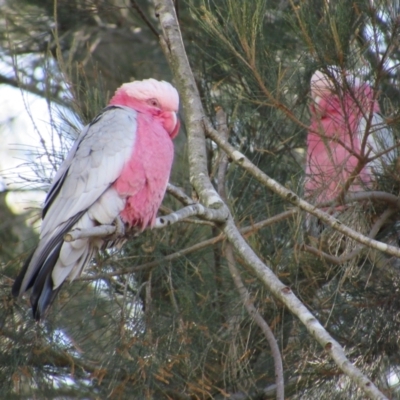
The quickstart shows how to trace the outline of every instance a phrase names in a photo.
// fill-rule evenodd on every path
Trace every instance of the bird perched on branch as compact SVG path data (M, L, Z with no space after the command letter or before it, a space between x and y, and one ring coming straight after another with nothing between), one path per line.
M317 70L311 78L311 122L307 138L307 151L305 195L315 203L320 203L338 200L349 192L361 191L372 188L376 174L382 174L387 166L393 161L396 155L394 138L391 132L380 115L380 110L375 91L367 84L345 71L334 67L328 67L325 73Z
M39 244L25 263L12 288L12 293L17 297L32 288L30 299L35 320L41 320L56 296L65 280L72 280L79 276L94 254L95 250L107 245L107 240L93 237L79 239L69 242L64 241L64 235L73 229L89 229L99 225L116 223L120 226L135 227L142 230L153 225L167 186L173 159L173 139L178 133L180 125L177 116L179 98L176 89L167 82L149 79L124 84L116 91L109 104L89 125L84 128L54 178L44 204Z

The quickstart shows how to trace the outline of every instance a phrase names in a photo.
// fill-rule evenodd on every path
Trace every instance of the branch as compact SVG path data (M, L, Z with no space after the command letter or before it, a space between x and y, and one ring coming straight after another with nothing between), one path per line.
M187 142L189 158L189 163L190 181L199 196L201 203L210 208L217 208L224 207L224 204L215 190L208 177L207 158L203 123L204 113L196 83L192 74L188 59L185 51L174 7L172 1L165 1L154 0L156 15L159 18L163 34L160 38L160 43L163 50L174 74L175 80L182 102L185 118L185 125L187 129Z
M269 344L274 362L276 386L276 400L284 400L284 382L282 358L277 341L271 329L265 320L255 307L253 302L252 302L250 294L244 285L239 272L235 265L235 259L232 246L229 242L225 250L227 260L230 273L242 300L244 306L250 316L262 331Z
M320 344L335 362L338 367L362 390L373 399L387 399L373 383L370 379L365 376L359 369L348 360L344 351L340 344L331 336L313 315L294 294L291 289L283 284L267 266L261 261L248 244L238 232L233 220L229 219L224 231L228 238L244 261L257 275L275 297L284 303L289 310L299 318L309 332Z
M322 257L331 263L338 265L342 264L345 262L349 261L361 253L364 248L362 245L358 247L349 253L343 255L339 257L333 256L322 251L309 245L304 244L299 248L317 256ZM390 208L384 211L375 223L372 228L368 235L369 238L373 238L377 235L379 231L386 222L397 210Z
M364 192L359 192L350 194L345 197L345 203L356 201L369 200L378 202L381 201L389 204L393 207L400 209L400 201L399 197L389 193L381 191L368 191Z
M160 259L145 263L138 266L122 268L118 270L108 273L101 273L96 275L90 276L84 276L79 278L78 280L89 281L93 281L93 280L110 278L114 276L122 275L141 271L154 268L160 264L164 264L169 261L172 261L193 252L200 250L204 248L215 244L226 238L222 235L201 242L197 244L187 248L168 255ZM119 261L123 261L124 259L120 257Z
M371 239L361 234L346 226L340 221L313 205L300 198L297 194L287 189L276 181L268 176L252 163L242 153L237 150L219 135L217 131L214 129L209 121L204 120L208 135L216 143L227 153L232 160L256 178L260 182L279 196L297 206L301 209L317 217L331 227L349 237L363 244L391 255L400 258L400 249L394 246L389 245L376 240Z
M326 201L319 203L315 204L316 207L321 208L333 207L339 205L343 205L355 202L360 202L366 200L374 202L383 202L386 204L390 204L390 206L395 208L400 209L400 198L395 195L386 192L380 191L361 191L347 194L343 200L339 203L335 200Z
M173 196L181 202L182 204L187 205L191 205L196 203L193 199L186 194L183 190L175 186L170 183L168 183L167 188L167 192Z
M228 213L226 208L222 207L218 209L213 209L207 208L200 204L196 203L181 209L175 212L168 215L157 218L153 228L163 228L170 225L174 224L182 220L192 216L197 216L205 219L209 221L213 221L222 223L226 221L228 217Z
M108 278L115 276L138 272L144 270L153 268L167 261L172 261L184 256L220 242L226 239L226 235L221 234L216 237L203 241L187 248L168 255L160 259L145 263L138 266L124 268L108 273L104 273L91 276L84 276L79 278L78 280L92 280ZM240 229L241 234L249 236L257 232L261 229L288 218L296 214L297 210L293 209L251 225ZM118 260L123 261L123 257Z
M212 186L207 173L204 128L205 117L199 95L184 47L172 0L154 0L156 14L159 18L164 37L160 38L161 45L169 62L182 99L188 133L188 145L191 182L198 193L202 203L211 208L226 207ZM229 240L248 265L276 298L282 301L294 315L298 317L310 332L330 355L341 369L369 396L374 399L387 399L367 377L347 359L343 349L327 332L318 321L292 292L290 288L284 285L264 263L257 256L238 231L230 215L223 229ZM262 178L262 182L272 188L274 192L284 190L284 196L294 204L319 217L333 226L341 224L337 220L300 199L297 195L283 187L257 169L244 156L229 145L226 140L222 140L224 147L220 145L233 160L257 172L257 179ZM221 136L212 128L213 133L209 135L217 144ZM379 249L392 247L375 242L379 244ZM346 235L350 230L354 237L356 232L347 228ZM216 135L217 141L211 136ZM400 250L394 249L400 255Z
M213 209L209 209L198 203L196 203L165 216L158 217L155 222L153 229L160 229L169 226L193 216L197 216L205 219L209 221L213 221L221 223L226 221L228 217L227 208ZM87 229L74 229L64 235L64 241L69 242L84 238L89 238L93 237L98 238L106 237L116 233L117 227L113 225L100 225Z

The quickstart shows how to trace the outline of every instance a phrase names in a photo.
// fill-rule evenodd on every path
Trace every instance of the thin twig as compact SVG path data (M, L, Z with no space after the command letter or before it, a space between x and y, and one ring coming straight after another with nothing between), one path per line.
M162 216L157 218L153 227L153 229L161 229L182 221L188 222L187 217L197 216L208 221L225 222L228 217L225 208L215 209L210 209L198 203L190 205L168 215ZM80 239L94 237L98 238L110 236L116 232L117 230L116 226L112 225L101 225L86 229L74 229L64 235L64 240L67 242L71 242Z
M82 276L77 280L92 281L99 279L104 279L126 274L133 273L153 268L167 261L172 261L180 258L184 256L220 242L226 239L226 235L221 234L213 238L201 242L187 248L168 255L160 259L145 263L138 266L124 268L108 273L103 273L95 275ZM275 216L243 228L239 230L243 235L249 236L268 226L286 219L294 215L298 212L295 208ZM122 261L121 257L119 260Z
M366 246L359 246L351 252L349 254L345 254L339 257L333 256L322 251L309 245L304 244L299 248L310 253L321 257L334 264L339 265L349 261L360 254L362 250L364 250ZM385 210L375 223L371 229L368 235L369 238L374 238L385 223L397 210L390 208Z
M194 204L190 205L168 215L157 218L153 228L162 228L176 223L180 221L189 217L196 216L205 219L209 221L221 222L225 222L228 217L226 210L222 208L216 209L212 209L205 207L199 203Z
M145 23L149 28L150 30L158 40L159 36L159 33L148 18L147 17L135 0L130 0L132 8L134 8Z
M277 341L271 329L265 320L255 307L253 302L252 302L250 294L244 285L239 272L235 265L235 259L232 246L229 242L225 249L226 260L227 260L230 273L244 305L248 313L261 330L267 340L270 347L274 362L276 389L276 400L284 400L284 382L282 358Z
M170 183L168 183L167 188L167 192L173 196L183 204L187 206L191 205L196 203L197 202L190 197L180 188Z
M322 202L315 204L316 207L321 208L330 208L334 207L338 205L344 205L356 202L369 201L378 203L381 202L388 204L392 207L400 209L400 198L393 194L381 191L359 191L361 192L348 193L343 200L339 203L335 200L331 200Z

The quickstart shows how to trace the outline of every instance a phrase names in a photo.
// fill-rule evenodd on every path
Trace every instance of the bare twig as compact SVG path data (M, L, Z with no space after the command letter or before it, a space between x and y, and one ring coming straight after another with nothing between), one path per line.
M137 12L141 18L149 28L150 30L154 35L154 36L158 38L159 37L159 33L148 18L140 7L136 2L135 0L130 0L131 5Z
M110 278L114 276L122 275L141 271L153 268L167 261L171 261L183 257L188 254L198 251L202 249L220 242L226 239L226 235L220 234L219 236L203 241L187 248L168 255L159 260L156 260L142 264L138 266L123 268L109 273L105 273L94 275L84 276L78 279L92 281L98 279ZM244 235L251 235L257 232L261 229L288 218L296 214L297 210L293 209L251 225L240 229L239 231Z
M209 209L198 203L196 203L165 216L158 217L152 229L160 229L184 220L187 222L187 217L197 216L204 219L221 223L226 221L228 217L227 209L223 208L217 209ZM116 226L112 225L101 225L82 230L80 229L74 229L63 236L66 242L70 242L84 238L96 237L98 238L110 236L116 232Z
M390 206L395 208L400 209L400 198L392 194L380 191L368 191L366 192L360 192L349 194L345 197L344 203L350 203L348 202L368 200L375 202L379 202L380 201L385 203L390 204Z
M186 194L183 190L169 183L167 187L167 192L173 196L181 202L182 204L187 205L191 205L196 203L193 199Z
M339 257L333 256L322 251L309 245L303 244L300 248L310 253L324 258L324 259L337 265L343 264L345 262L349 261L361 253L361 251L366 248L363 246L359 246L351 252L349 254L345 254ZM389 209L385 210L375 223L372 228L368 235L369 238L374 238L387 220L397 211L389 207Z
M166 256L161 259L145 263L138 266L122 268L109 273L103 273L95 275L90 276L84 276L79 278L79 280L89 281L93 281L93 280L110 278L114 276L122 275L141 271L151 269L161 264L163 264L169 261L172 261L191 253L202 249L212 245L221 241L225 238L222 234L217 237L203 241L197 244L171 254Z
M204 206L198 203L196 203L183 208L175 212L165 216L159 217L156 219L156 223L154 224L154 228L162 228L173 224L189 217L193 216L197 216L201 218L204 218L209 221L221 222L225 222L227 220L228 216L227 210L223 208L217 209L211 209Z
M356 202L369 201L376 203L382 202L389 205L394 208L400 209L400 198L393 194L381 191L361 191L354 193L348 193L340 204L341 205L344 205ZM316 207L321 208L331 208L339 205L339 203L335 200L331 200L315 204Z
M282 359L277 341L271 329L265 320L255 307L253 302L252 302L250 294L244 285L240 275L239 271L236 267L235 259L232 246L230 243L226 246L225 253L230 273L244 305L247 311L250 316L262 331L269 344L274 361L276 388L276 399L280 400L284 400L284 383Z

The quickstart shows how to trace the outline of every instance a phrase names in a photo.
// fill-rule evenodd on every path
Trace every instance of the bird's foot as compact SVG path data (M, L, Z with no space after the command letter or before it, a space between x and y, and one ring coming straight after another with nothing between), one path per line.
M125 236L125 225L121 218L121 217L118 216L114 221L113 225L114 224L116 228L114 235L117 237L115 238L120 238L124 236Z
M109 248L114 247L121 248L122 246L126 241L126 234L125 225L121 218L118 215L113 222L115 229L114 233L107 237L105 241L104 246L105 248Z

